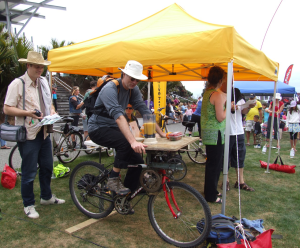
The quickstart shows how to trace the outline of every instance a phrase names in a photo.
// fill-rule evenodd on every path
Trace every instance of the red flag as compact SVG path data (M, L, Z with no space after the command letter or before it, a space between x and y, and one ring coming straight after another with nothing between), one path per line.
M285 75L284 82L285 84L289 84L289 81L291 76L293 65L293 64L289 66L287 70Z

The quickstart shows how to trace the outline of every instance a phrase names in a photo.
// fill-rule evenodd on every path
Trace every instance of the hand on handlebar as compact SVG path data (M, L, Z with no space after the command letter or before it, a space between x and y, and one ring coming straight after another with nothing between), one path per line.
M131 144L131 148L137 153L145 153L145 147L146 147L148 146L144 144L136 141Z

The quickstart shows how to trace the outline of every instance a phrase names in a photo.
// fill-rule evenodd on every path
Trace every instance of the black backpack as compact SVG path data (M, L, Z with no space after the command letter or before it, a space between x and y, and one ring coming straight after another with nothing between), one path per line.
M89 97L87 97L84 101L83 109L84 108L85 108L87 117L90 118L91 115L95 113L96 114L98 113L99 115L99 109L100 111L101 112L105 112L105 110L101 111L100 108L102 107L96 108L95 107L95 103L99 94L99 93L106 84L111 81L114 82L118 89L118 94L120 89L120 85L119 81L113 78L108 75L106 75L99 79L98 78L97 87L94 91L91 91ZM109 117L110 118L108 115L108 113L105 113L105 117ZM131 91L130 89L130 93L131 95Z

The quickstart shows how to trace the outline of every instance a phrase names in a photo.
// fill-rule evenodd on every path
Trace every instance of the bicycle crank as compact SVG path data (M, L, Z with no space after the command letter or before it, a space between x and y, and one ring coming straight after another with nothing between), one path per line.
M128 200L126 196L125 197L123 196L116 196L115 198L114 205L115 203L115 208L118 213L123 215L127 215L131 210L131 206L129 201Z

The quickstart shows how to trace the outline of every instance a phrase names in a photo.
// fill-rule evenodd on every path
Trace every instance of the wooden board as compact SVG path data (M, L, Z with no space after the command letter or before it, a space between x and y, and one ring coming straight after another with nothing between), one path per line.
M150 150L161 151L177 151L182 148L200 139L198 138L200 137L184 137L180 140L176 141L170 141L169 139L163 138L157 138L158 143L149 145L148 146L146 149L146 151L152 151Z
M66 232L70 234L71 234L90 225L100 221L104 218L100 219L90 219L74 226L67 229L64 231ZM118 212L114 211L116 210L112 211L107 217L104 217L106 218Z

